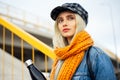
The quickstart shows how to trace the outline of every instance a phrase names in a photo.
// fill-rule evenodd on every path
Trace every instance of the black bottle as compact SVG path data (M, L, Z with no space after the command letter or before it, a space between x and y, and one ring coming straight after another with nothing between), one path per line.
M30 73L32 80L47 80L43 74L34 66L31 59L27 59L29 60L25 61L25 63Z

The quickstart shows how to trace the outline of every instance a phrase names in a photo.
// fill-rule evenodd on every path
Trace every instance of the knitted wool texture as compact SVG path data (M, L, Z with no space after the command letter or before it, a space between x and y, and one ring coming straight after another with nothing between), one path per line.
M71 80L73 75L75 72L78 66L79 64L80 66L81 61L82 61L86 50L92 45L93 45L93 41L89 34L85 31L84 30L82 31L77 34L76 35L72 41L71 44L63 48L59 48L55 50L54 51L57 57L56 58L52 67L51 75L50 76L50 80L54 80L55 71L57 66L56 65L59 59L60 60L64 60L64 63L63 63L61 68L58 74L57 79L58 80Z

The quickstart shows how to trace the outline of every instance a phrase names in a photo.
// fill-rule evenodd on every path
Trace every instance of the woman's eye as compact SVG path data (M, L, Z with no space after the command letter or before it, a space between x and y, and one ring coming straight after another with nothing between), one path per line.
M64 20L60 19L59 18L58 23L62 23L63 21Z
M74 20L74 17L70 16L69 15L68 20Z

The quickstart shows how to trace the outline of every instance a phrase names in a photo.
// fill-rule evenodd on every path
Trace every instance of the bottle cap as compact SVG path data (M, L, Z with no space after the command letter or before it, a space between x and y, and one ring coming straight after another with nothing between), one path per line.
M28 66L32 64L33 64L31 59L29 59L25 61L26 66Z

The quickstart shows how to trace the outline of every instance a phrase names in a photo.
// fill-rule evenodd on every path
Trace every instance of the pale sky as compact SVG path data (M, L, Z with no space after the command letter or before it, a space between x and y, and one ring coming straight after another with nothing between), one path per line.
M41 19L53 25L54 21L50 18L50 13L53 8L66 2L77 2L79 3L88 11L89 17L88 25L87 25L86 29L91 35L96 42L101 45L108 48L109 49L113 52L117 52L116 54L120 56L120 15L119 17L120 9L120 0L0 0L0 2L3 2L9 4L13 6L24 10L32 13L41 17ZM51 27L53 27L52 25ZM116 42L116 46L115 45ZM114 48L116 47L116 49ZM114 35L116 36L113 36Z

